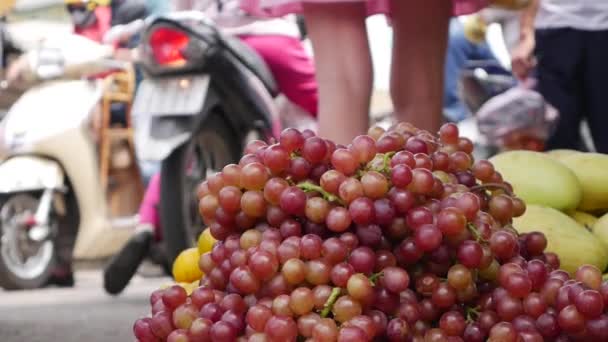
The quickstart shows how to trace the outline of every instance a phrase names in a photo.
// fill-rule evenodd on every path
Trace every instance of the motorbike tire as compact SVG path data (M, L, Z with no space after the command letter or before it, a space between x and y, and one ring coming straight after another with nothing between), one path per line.
M11 265L14 261L8 260L9 256L6 248L11 248L2 245L2 239L0 239L0 286L6 290L36 289L42 287L47 283L56 264L58 256L55 239L53 238L45 243L44 250L44 258L42 265L36 266L36 271L30 278L17 273L22 272L15 269L15 265ZM0 204L0 213L3 213L0 217L0 237L4 233L2 229L7 229L3 217L6 206L14 201L25 201L26 205L33 206L27 209L36 209L38 203L38 199L29 194L20 193L9 196ZM50 220L56 220L53 216ZM56 224L57 222L51 223Z
M203 228L198 211L198 201L196 197L196 186L212 171L220 171L226 164L238 162L242 147L242 141L221 113L213 113L202 123L200 128L187 143L175 150L163 161L161 169L161 184L160 219L162 230L162 236L169 265L171 265L180 252L187 248L195 246L196 240ZM200 152L209 154L211 158L220 160L211 160L210 165L206 165L205 174L193 182L187 183L186 171L188 160L196 142L206 144Z

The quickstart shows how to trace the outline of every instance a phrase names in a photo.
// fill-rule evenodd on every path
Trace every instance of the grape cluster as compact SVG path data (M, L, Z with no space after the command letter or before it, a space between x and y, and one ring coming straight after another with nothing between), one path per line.
M239 163L225 166L222 171L207 178L198 188L199 212L217 241L211 252L202 255L198 265L205 274L199 287L189 297L179 285L154 292L150 299L153 316L136 321L133 332L139 341L197 342L202 341L467 341L608 341L608 283L602 283L601 272L591 266L582 266L573 279L560 269L557 255L544 252L548 242L542 233L517 234L511 225L512 219L525 213L525 204L487 160L474 161L472 141L460 136L456 125L445 124L436 136L404 122L385 130L375 126L365 135L356 137L349 146L336 145L309 132L287 128L273 146L261 141L251 141Z

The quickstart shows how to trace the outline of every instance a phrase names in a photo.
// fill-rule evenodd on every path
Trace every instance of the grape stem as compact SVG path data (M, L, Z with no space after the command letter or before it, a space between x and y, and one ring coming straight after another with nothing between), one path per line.
M324 318L332 311L333 307L333 306L341 293L342 289L338 287L334 287L330 295L325 303L323 307L323 309L320 315Z
M335 202L344 205L344 204L340 198L335 195L328 192L324 190L321 186L313 184L314 183L308 182L298 183L297 187L306 192L316 192L320 193L323 197L325 199L330 202Z
M473 322L477 319L479 315L479 310L478 312L477 308L465 307L466 318L467 322Z
M467 222L467 227L477 242L482 242L487 243L488 241L482 237L478 230L477 229L474 224L469 222L468 224Z
M369 278L369 280L375 285L379 278L383 277L383 272L373 273Z
M394 152L388 152L384 154L383 159L383 171L388 172L388 171L390 164L391 159L395 154L396 152L392 151Z
M375 171L380 173L389 174L390 172L390 165L391 159L395 154L396 152L392 151L394 152L389 152L382 154L381 154L383 159L382 166L382 168L375 168L368 166L365 169L365 171ZM357 174L360 178L363 174L363 172Z
M498 189L502 190L512 197L514 196L514 194L510 189L509 187L504 184L498 183L486 183L484 184L478 185L470 188L470 191L473 192L480 190L484 191L492 189Z

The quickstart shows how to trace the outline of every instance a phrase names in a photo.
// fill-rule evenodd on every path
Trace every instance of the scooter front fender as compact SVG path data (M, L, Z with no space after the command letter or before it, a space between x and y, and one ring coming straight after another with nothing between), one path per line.
M36 156L15 156L0 163L0 195L8 194L17 192L34 191L49 189L63 189L65 185L65 175L63 170L59 164L53 160Z
M202 110L198 113L193 113L186 115L170 115L166 116L150 115L138 115L136 122L135 138L137 154L138 158L149 161L161 161L168 157L173 151L191 139L193 134L202 122L206 119L213 108L220 105L219 98L213 89L209 89L205 97Z

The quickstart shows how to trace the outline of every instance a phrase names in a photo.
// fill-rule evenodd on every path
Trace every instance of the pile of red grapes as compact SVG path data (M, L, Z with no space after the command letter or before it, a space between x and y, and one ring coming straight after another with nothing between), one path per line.
M608 283L602 283L601 271L591 266L582 266L573 278L559 268L558 256L544 251L548 241L542 233L517 234L510 222L525 212L525 203L513 195L511 187L488 161L472 159L472 141L459 136L457 126L446 123L436 136L404 122L387 130L373 126L367 135L356 137L349 146L337 145L308 131L285 130L275 145L259 141L249 143L239 164L226 165L220 173L209 177L198 188L200 214L217 240L212 251L201 256L199 266L205 274L200 285L190 296L178 285L152 293L152 316L136 321L133 332L139 341L197 342L202 341L241 341L262 342L317 341L321 342L404 341L530 342L535 341L608 341Z

